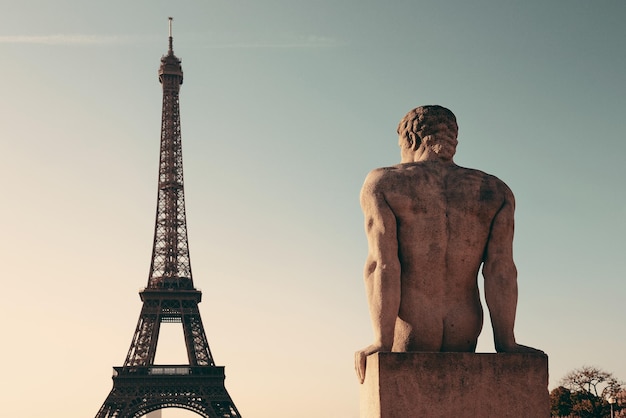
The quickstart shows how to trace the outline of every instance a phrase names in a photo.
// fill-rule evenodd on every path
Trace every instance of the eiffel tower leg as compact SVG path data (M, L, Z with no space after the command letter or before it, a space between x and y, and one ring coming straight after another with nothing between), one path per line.
M199 311L197 301L183 301L183 306L181 318L188 357L190 364L201 366L213 366L214 362L204 330Z
M123 396L120 392L119 388L116 387L114 379L114 386L96 415L96 418L114 418L121 417L120 413L123 408L124 410L124 401Z
M125 367L144 366L153 364L155 356L160 328L160 323L161 301L157 300L146 300L143 305L139 320L124 365Z

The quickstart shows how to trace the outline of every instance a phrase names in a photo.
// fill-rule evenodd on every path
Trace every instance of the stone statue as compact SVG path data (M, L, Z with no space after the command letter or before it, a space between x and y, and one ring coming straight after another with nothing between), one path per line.
M453 162L457 144L458 127L453 112L441 106L423 106L410 111L401 121L398 127L401 164L374 170L368 174L360 194L369 249L364 272L366 290L374 333L374 343L355 353L355 367L359 380L363 383L367 356L377 352L474 352L483 321L477 278L481 263L483 267L485 297L491 318L496 351L511 353L542 351L516 343L513 330L517 303L517 273L512 254L514 223L514 197L507 185L496 177L477 170L460 167Z

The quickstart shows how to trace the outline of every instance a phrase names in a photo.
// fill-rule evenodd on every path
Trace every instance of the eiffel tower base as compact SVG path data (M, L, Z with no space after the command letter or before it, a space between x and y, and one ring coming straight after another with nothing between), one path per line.
M137 367L127 370L121 367L114 367L113 388L95 418L138 418L158 409L173 407L180 408L192 411L206 418L241 418L224 385L224 367L214 366L161 366Z

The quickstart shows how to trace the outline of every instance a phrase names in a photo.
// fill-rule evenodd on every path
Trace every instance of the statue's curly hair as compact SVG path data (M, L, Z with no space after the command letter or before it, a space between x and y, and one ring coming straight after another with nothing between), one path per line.
M401 143L408 144L412 144L413 140L410 135L412 134L421 141L421 138L418 133L420 130L422 124L426 119L431 124L445 123L452 126L458 131L458 127L455 115L447 108L437 105L427 105L418 107L408 112L403 118L398 125L397 132L401 139Z

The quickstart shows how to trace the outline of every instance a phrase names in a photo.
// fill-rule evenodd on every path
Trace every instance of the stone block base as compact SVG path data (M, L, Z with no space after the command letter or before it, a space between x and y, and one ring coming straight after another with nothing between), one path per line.
M541 354L463 353L376 353L367 358L365 380L360 389L360 418L549 418L548 367L548 357Z

